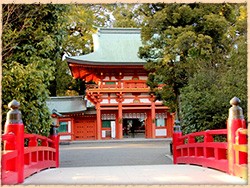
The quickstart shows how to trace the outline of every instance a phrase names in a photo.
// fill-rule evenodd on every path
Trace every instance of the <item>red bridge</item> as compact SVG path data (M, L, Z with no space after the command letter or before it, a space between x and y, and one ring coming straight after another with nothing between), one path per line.
M232 106L229 110L229 117L227 123L227 129L213 130L209 130L201 132L194 133L182 136L182 133L179 126L175 126L173 137L173 160L174 164L191 164L200 165L204 167L208 167L212 168L228 173L228 174L238 176L242 178L247 179L247 142L248 136L247 134L246 123L243 117L242 109L239 106L239 99L235 97L229 102ZM216 141L216 137L221 136L225 136L227 142L222 142Z
M24 179L35 173L40 171L44 169L55 167L59 167L59 136L57 135L54 127L51 128L51 134L49 138L42 136L34 134L24 134L24 126L22 122L21 115L20 111L18 110L19 104L17 101L13 100L9 105L11 109L7 115L7 120L5 126L4 134L2 136L3 148L2 152L1 181L2 184L18 184L23 183Z
M246 123L243 117L242 109L239 106L239 99L233 98L231 101L232 106L229 111L229 117L227 123L227 129L215 130L210 130L189 134L183 136L179 125L174 126L173 143L173 164L192 164L215 169L219 171L227 173L232 179L237 176L247 180L247 134ZM49 168L59 167L59 137L56 133L55 127L52 127L48 138L43 136L32 134L24 134L24 126L21 119L21 114L18 109L19 105L18 101L13 101L8 105L12 110L8 113L4 133L2 136L3 145L2 158L2 180L2 184L20 184L24 182L24 179L37 172ZM154 183L176 183L174 179L169 179L170 176L176 176L177 179L185 165L170 165L162 167L157 175L156 167L142 166L132 167L138 169L138 175L145 174L145 179L148 172L153 171L156 177L150 176L145 183L149 183L156 179ZM67 175L66 180L70 182L73 178L70 179L68 171L69 167L67 170L61 169L60 173L55 170L46 170L39 174L43 174L42 178L44 181L44 174L51 178L55 174L59 180L62 179L63 173ZM87 173L89 178L93 169L95 174L97 169L102 170L101 168L93 168L85 169L74 169L74 173L83 174ZM125 177L118 177L120 173L114 172L112 176L113 179L111 183L117 183L113 181L114 179L121 180ZM218 136L224 137L226 141L216 141ZM105 175L95 179L101 182L101 179L107 177L106 172ZM205 167L203 171L195 171L202 176L201 172L207 172ZM115 170L118 170L122 168L109 167ZM162 170L164 167L166 174L164 175ZM144 173L145 167L148 170L146 174ZM194 166L189 166L192 172ZM124 167L121 173L125 170L130 170ZM132 178L127 181L133 183ZM107 184L109 180L103 179ZM168 172L168 168L173 169ZM76 178L73 183L77 183ZM83 183L88 183L86 179ZM133 169L132 173L136 173ZM175 171L179 172L175 175ZM57 182L49 182L53 184ZM126 174L131 174L126 171ZM190 174L190 179L192 179ZM36 177L35 179L40 179Z

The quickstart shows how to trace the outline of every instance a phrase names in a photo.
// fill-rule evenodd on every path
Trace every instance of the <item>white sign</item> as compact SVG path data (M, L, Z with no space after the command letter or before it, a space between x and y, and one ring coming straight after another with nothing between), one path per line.
M116 134L115 135L116 130L115 125L116 127L115 121L111 121L111 137L114 138L115 138Z
M167 134L166 129L156 129L156 136L167 136Z
M106 131L104 130L102 130L102 138L105 138L106 136Z

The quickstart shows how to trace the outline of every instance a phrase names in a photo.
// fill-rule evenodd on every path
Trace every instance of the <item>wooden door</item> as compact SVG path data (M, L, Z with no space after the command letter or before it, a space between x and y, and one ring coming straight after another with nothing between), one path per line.
M86 118L81 118L75 119L75 140L95 140L96 138L96 119L93 117L84 117Z

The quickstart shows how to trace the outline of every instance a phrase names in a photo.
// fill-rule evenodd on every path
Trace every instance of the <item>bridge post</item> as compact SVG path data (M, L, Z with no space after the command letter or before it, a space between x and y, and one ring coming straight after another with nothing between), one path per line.
M234 150L234 148L236 133L237 129L242 128L246 128L246 124L244 119L243 112L242 108L239 105L240 101L241 100L236 97L235 97L230 100L230 104L233 106L229 109L229 115L227 123L227 128L228 132L227 136L228 144L228 173L232 175L234 175L235 153Z
M58 135L56 125L52 124L51 127L50 131L50 135L49 138L54 141L53 142L52 148L53 146L56 150L55 159L56 163L56 167L59 167L59 138L60 136Z
M18 154L14 165L18 175L18 183L22 183L24 180L24 127L21 116L21 113L18 108L19 108L20 104L17 100L12 100L8 105L8 106L11 110L8 112L4 129L4 134L14 134L15 136L15 143L10 143L8 142L4 144L4 150L17 150Z
M182 133L180 123L177 119L175 122L173 134L173 163L176 164L177 164L177 158L178 154L177 151L177 147L179 144L178 138L182 136Z

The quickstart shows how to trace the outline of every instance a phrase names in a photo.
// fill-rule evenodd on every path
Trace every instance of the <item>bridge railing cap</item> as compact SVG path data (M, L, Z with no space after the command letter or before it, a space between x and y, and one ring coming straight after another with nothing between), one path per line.
M8 106L10 109L11 110L7 113L6 124L11 124L22 123L21 112L19 111L20 103L16 100L15 99L11 101L8 105Z
M179 120L175 120L174 127L174 132L181 132L181 128L180 121Z
M237 106L241 103L239 102L241 102L239 98L235 97L233 97L230 101L230 103L233 107L234 105Z
M240 102L241 102L239 98L235 97L234 97L230 100L230 104L233 106L229 109L229 119L244 119L243 112L242 108L239 106Z
M20 103L16 100L15 99L11 101L8 105L9 108L14 110L15 109L19 109L20 105Z

